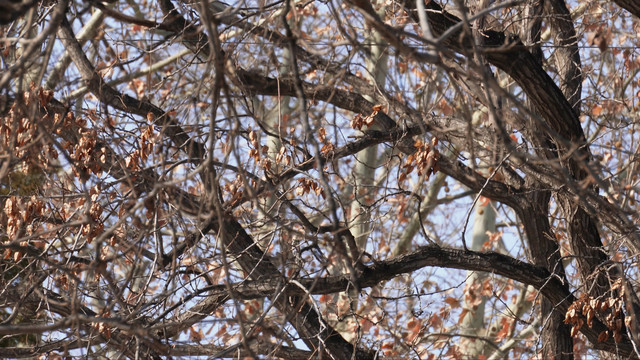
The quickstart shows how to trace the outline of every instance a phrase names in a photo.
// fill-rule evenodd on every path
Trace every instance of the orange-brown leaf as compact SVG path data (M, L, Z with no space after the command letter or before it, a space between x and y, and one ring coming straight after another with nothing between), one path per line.
M452 308L456 308L460 307L460 302L457 298L451 297L447 297L444 301Z

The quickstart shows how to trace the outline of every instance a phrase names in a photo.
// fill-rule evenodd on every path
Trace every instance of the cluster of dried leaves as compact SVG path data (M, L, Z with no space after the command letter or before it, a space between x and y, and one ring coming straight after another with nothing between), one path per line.
M423 176L426 181L433 174L434 174L439 170L438 159L440 155L436 147L438 143L438 138L433 137L430 144L421 142L423 140L419 140L413 145L417 150L415 153L408 155L402 168L402 171L398 179L399 182L405 181L410 174L417 168L417 175L422 178Z
M601 342L607 341L612 336L617 344L621 341L625 328L623 325L623 313L622 308L624 304L623 298L624 294L624 288L620 279L612 285L612 291L619 294L615 296L610 296L602 299L594 298L586 294L582 294L579 299L573 302L566 313L564 323L572 325L571 332L572 336L577 335L580 329L586 324L589 328L593 328L594 319L599 319L609 328L600 332L598 336L598 341ZM630 317L624 318L626 322L625 326L630 326L632 321Z
M372 106L372 111L369 115L363 116L359 112L352 118L350 122L350 126L354 129L361 130L365 127L372 127L375 123L375 118L380 111L384 111L384 107L380 104Z

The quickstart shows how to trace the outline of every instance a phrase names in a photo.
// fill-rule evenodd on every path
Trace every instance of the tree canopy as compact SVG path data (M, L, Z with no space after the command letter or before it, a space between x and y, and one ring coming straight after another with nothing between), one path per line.
M516 358L572 359L586 356L640 358L639 207L640 117L640 3L634 0L510 0L499 2L484 0L213 1L169 0L119 1L1 1L0 6L0 209L0 357L184 358L483 359Z

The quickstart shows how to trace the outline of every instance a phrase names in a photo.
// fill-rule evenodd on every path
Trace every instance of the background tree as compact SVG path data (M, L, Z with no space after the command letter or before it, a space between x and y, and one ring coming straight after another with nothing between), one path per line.
M633 0L429 1L269 1L226 3L201 1L58 2L21 1L2 5L0 96L0 200L1 204L0 357L161 357L370 359L391 356L407 358L509 358L640 357L637 255L640 250L638 195L639 7Z

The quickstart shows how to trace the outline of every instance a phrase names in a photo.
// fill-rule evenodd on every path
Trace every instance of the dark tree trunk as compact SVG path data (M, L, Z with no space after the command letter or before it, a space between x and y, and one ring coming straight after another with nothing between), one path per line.
M531 252L531 256L534 264L546 268L555 276L561 279L568 289L567 283L558 246L550 227L548 216L550 193L541 191L530 194L527 204L523 204L523 212L519 214L524 226ZM541 302L541 314L543 321L542 341L543 359L573 359L573 340L570 334L570 326L564 323L564 314L556 310L557 305L545 297Z

